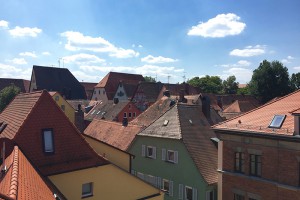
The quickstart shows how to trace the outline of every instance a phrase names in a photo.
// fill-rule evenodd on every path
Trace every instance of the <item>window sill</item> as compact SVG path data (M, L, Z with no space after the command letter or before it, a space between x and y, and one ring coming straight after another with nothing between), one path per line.
M81 199L88 198L93 196L93 194L84 194L86 195L82 195Z

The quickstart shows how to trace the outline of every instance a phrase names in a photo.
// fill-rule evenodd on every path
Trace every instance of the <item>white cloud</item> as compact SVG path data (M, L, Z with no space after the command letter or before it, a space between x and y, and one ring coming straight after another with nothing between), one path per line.
M265 50L266 46L262 45L257 45L255 46L248 46L243 49L235 49L230 52L230 55L234 56L245 57L249 57L256 56L260 55L265 54Z
M227 70L223 71L223 75L222 73L221 77L223 80L232 75L234 75L239 83L247 83L251 80L253 72L251 71L253 70L243 68L235 67L234 67Z
M251 65L251 62L250 62L246 60L241 60L236 63L234 64L227 64L219 65L222 67L230 68L243 67L247 67Z
M168 63L177 62L178 60L176 59L168 58L160 56L156 57L152 56L153 55L149 55L141 59L142 63L143 62L154 64L163 63Z
M108 53L110 57L123 58L138 57L139 53L131 49L126 49L118 47L115 46L108 41L102 38L103 37L98 37L84 36L82 33L78 32L68 31L60 34L62 35L60 36L68 38L67 39L67 43L65 46L66 49L71 51L75 51L86 50L94 52L99 52Z
M11 60L6 60L9 62L14 64L21 65L27 64L27 61L23 58L15 58Z
M51 55L50 52L42 52L42 55L48 56Z
M78 81L83 82L98 82L102 79L101 78L100 76L89 75L84 72L80 71L72 71L72 74L75 76Z
M287 64L291 62L287 59L283 59L280 61L284 64Z
M289 56L288 55L287 59L291 60L295 58L291 56Z
M66 63L75 63L79 65L87 65L93 63L104 63L105 61L105 60L98 57L94 55L81 53L80 54L70 55L72 56L67 56L63 57L63 61Z
M181 81L182 75L184 71L184 69L173 67L166 67L151 65L144 65L142 66L137 67L111 66L112 67L106 66L80 66L79 68L85 72L88 73L92 73L94 74L98 72L107 73L111 71L129 73L140 74L155 77L157 76L165 79L164 82L168 76L170 76L177 82Z
M32 28L26 27L21 28L23 27L16 26L14 29L10 29L9 31L12 36L17 37L22 37L26 36L35 37L42 32L42 30L36 27Z
M287 58L281 60L282 63L286 64L291 63L291 59L292 60L295 58L291 56L287 56Z
M38 56L34 53L36 52L23 52L18 55L22 56L26 56L35 58Z
M299 70L300 72L300 66L296 67L294 67L295 70Z
M10 24L8 22L4 20L0 20L0 29L1 27L5 29L8 28L8 24Z
M237 35L241 33L245 28L246 24L242 22L240 22L240 17L235 14L231 13L227 13L229 14L220 14L218 15L214 18L210 19L206 22L201 22L197 25L192 27L188 32L188 35L195 36L218 38L224 37L232 35Z
M0 64L0 71L1 77L12 78L17 78L29 80L30 79L32 70L31 67L27 68L18 68L14 66L1 63Z
M140 48L144 47L142 45L138 45L139 49Z

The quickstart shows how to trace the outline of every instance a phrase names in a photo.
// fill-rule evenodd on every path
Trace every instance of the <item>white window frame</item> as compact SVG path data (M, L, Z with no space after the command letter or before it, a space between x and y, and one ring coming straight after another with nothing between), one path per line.
M44 143L43 145L45 154L46 153L54 153L54 141L53 130L51 129L46 129L42 130L43 132L43 143Z
M163 191L165 191L166 194L169 195L170 187L170 181L166 179L163 179L162 183L162 187ZM165 186L165 183L168 183L168 187L166 190Z
M178 151L171 150L167 150L166 153L166 160L169 162L174 163L178 163ZM174 159L170 159L169 153L173 153L174 157Z
M185 200L189 200L191 199L188 199L187 194L188 194L187 190L191 190L192 195L192 199L190 200L193 200L194 199L193 196L193 188L188 186L185 186L185 188L184 192L185 190L184 195L185 193L184 198Z
M87 197L93 196L93 183L91 182L87 183L82 184L82 198ZM88 190L87 191L83 191L85 190L84 186L85 187L86 185Z
M212 194L212 199L214 199L214 190L209 190L211 191L206 191L206 200L210 200L210 194Z
M154 159L156 159L156 147L152 146L147 146L146 149L146 157ZM149 155L149 150L152 149L152 155Z
M123 114L123 118L127 118L127 112L124 112Z

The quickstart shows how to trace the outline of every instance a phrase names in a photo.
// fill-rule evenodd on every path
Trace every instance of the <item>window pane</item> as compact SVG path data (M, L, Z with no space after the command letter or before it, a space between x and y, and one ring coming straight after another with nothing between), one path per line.
M169 181L164 179L163 180L163 190L165 190L168 195L169 189Z
M83 198L84 196L88 196L93 194L92 187L92 183L86 183L82 185L82 194Z
M175 156L173 151L168 151L167 157L168 155L168 161L170 161L174 162L175 159L174 158Z
M52 152L54 151L53 144L53 140L52 131L48 130L49 131L44 131L44 148L45 152Z
M185 197L186 195L186 200L192 200L193 196L193 193L192 188L188 187L185 188L185 195L186 193Z
M151 147L147 147L147 156L152 157L153 155L153 148Z

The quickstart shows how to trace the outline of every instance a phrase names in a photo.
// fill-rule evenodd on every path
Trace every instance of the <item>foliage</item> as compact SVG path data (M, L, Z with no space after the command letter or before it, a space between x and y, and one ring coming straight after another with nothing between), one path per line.
M236 83L236 78L233 74L233 76L229 76L226 80L223 81L223 92L226 94L236 94L237 92L239 83L237 81Z
M0 91L0 111L1 113L3 109L4 111L4 109L17 94L20 93L20 88L17 87L13 85L6 87Z
M242 88L238 88L237 93L237 94L242 95L250 95L249 87L247 84L247 86Z
M284 67L283 64L278 61L274 61L270 62L266 60L264 60L259 66L258 68L254 70L251 81L250 80L249 87L250 93L256 97L257 97L264 103L276 97L283 96L287 94L291 91L290 84L289 76L287 67Z
M144 76L145 82L152 82L156 83L156 82L155 78L154 78L150 76Z
M300 72L299 72L295 74L293 73L290 80L291 85L291 89L294 91L295 90L300 89Z
M200 88L201 92L206 93L214 93L216 94L221 93L222 89L222 81L220 77L218 76L212 76L206 75L206 76L201 78L197 77L195 77L189 80L187 83L195 87L196 87Z

